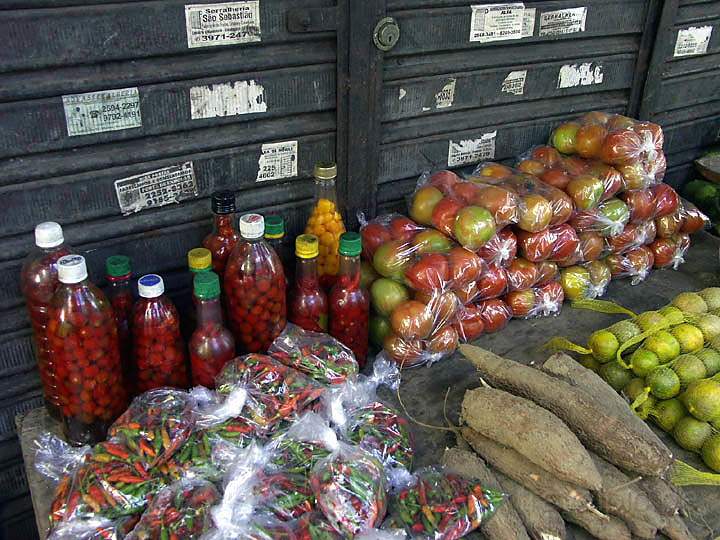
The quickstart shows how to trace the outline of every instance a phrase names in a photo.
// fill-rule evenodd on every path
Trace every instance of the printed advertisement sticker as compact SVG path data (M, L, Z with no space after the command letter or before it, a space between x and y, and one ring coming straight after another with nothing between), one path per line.
M62 96L68 135L75 136L128 129L142 126L142 121L138 88L132 88L118 89Z
M206 4L194 4L185 6L185 10L187 41L189 48L206 47L247 43L261 41L260 11L259 0L248 0L248 1Z
M160 207L193 198L198 196L198 189L192 161L179 164L120 179L114 182L116 194L121 212L126 215L138 212L145 209Z

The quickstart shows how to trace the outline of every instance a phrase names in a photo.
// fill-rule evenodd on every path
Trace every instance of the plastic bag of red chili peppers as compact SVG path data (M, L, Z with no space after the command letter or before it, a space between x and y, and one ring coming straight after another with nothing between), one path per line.
M292 474L299 474L307 476L318 462L330 455L337 442L337 436L322 417L313 412L307 412L284 433L273 439L267 447L270 454L268 465Z
M249 395L242 415L260 431L270 432L280 421L304 410L324 392L325 388L315 381L298 371L283 364L269 356L258 354L249 354L228 362L216 379L216 390L222 395L226 395L239 386L244 387Z
M138 516L115 520L111 520L104 518L92 518L65 522L61 524L49 534L48 540L122 540L130 532L138 521Z
M351 350L340 342L327 334L304 330L300 327L289 323L268 350L268 354L283 363L307 375L321 384L330 385L342 384L350 376L358 372L358 365Z
M432 538L438 540L452 540L460 538L478 528L483 521L490 518L505 499L505 495L492 489L484 489L481 485L435 467L428 467L416 472L414 483L392 495L391 512L395 524L403 526L412 537Z
M198 539L213 526L210 517L210 508L221 500L220 494L213 484L201 479L184 478L162 489L156 494L136 526L128 536L127 540L187 540Z

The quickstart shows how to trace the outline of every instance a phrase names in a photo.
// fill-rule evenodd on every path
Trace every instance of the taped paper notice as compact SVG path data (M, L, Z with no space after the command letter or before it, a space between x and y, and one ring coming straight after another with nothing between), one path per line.
M563 65L559 71L557 87L559 89L600 84L603 82L604 77L602 65L594 63L583 63L581 64L571 64Z
M470 36L469 41L474 42L487 42L520 39L522 35L524 8L524 3L503 4L472 5Z
M138 212L145 209L159 207L193 198L198 196L198 190L192 161L181 164L163 168L118 180L114 184L117 197L121 212L125 215Z
M501 92L516 95L524 95L524 88L527 75L527 70L521 70L519 71L513 71L509 73L502 83Z
M536 8L525 8L523 17L522 34L521 38L532 37L534 34Z
M455 141L449 141L448 154L448 166L451 167L475 163L486 160L495 158L495 146L497 131L482 135L479 139L474 139Z
M256 182L275 180L285 178L289 178L297 176L298 149L298 141L287 141L285 142L263 144L260 157L258 163L258 171Z
M238 81L231 83L192 87L190 91L191 119L200 119L266 112L267 108L263 86L255 81Z
M674 50L674 57L688 56L693 55L706 54L713 30L713 26L704 26L702 27L691 27L679 30Z
M259 4L259 0L249 0L249 1L208 4L185 5L185 12L188 48L228 45L261 41L261 34Z
M62 96L68 135L75 136L128 129L142 126L142 122L138 87L128 88Z
M539 36L545 36L569 34L585 31L587 11L587 7L578 7L541 13L540 17Z
M448 108L452 106L454 99L455 90L456 82L455 78L449 80L441 90L441 91L435 94L436 109Z

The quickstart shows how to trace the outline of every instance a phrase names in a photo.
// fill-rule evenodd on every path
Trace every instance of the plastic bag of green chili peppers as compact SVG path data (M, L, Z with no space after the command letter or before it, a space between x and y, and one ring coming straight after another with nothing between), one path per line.
M391 502L390 511L395 526L404 526L409 535L415 538L426 538L440 540L454 540L462 537L478 528L484 520L490 519L499 506L504 503L505 495L492 489L486 489L477 483L435 467L427 467L416 472L414 482L409 486L394 493Z
M304 373L318 382L325 385L335 385L344 383L348 378L358 372L358 365L353 353L350 349L328 334L309 331L293 324L288 323L282 333L277 337L268 350L269 354L284 364Z
M307 476L319 460L327 457L337 445L337 435L322 417L312 412L306 412L285 432L273 438L268 444L267 449L269 456L268 467L274 467L288 473L299 474Z
M62 523L49 534L48 540L121 540L130 532L138 521L138 516L113 520L98 517L85 519L80 519Z

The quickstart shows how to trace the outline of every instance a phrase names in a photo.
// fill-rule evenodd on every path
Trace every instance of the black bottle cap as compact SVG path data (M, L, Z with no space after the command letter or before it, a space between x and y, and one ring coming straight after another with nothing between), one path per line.
M216 214L230 214L236 212L235 195L232 191L219 191L212 194L212 212Z

